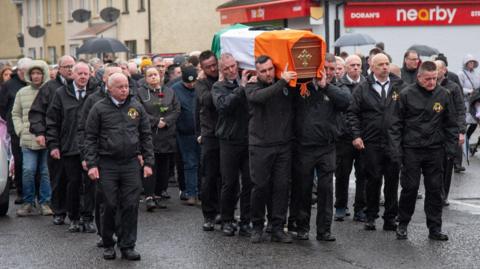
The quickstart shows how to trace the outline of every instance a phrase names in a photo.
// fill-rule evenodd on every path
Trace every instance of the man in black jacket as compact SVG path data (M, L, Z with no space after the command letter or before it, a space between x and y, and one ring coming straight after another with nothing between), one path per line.
M423 173L426 192L425 203L425 211L430 239L443 241L448 240L448 236L441 231L442 225L443 171L443 162L445 153L449 159L454 157L459 138L458 133L457 112L450 93L447 89L437 85L437 72L435 62L427 61L420 66L416 83L409 86L400 93L400 98L395 110L395 120L389 131L391 135L391 151L397 159L402 159L401 184L402 188L399 205L399 223L397 234L397 239L407 239L407 227L415 210L416 198L420 182L421 173Z
M292 242L291 237L283 231L288 205L289 182L291 175L291 142L293 138L293 106L292 99L293 95L290 91L287 84L296 77L296 72L284 70L279 80L275 80L275 68L270 57L264 55L258 57L255 63L257 74L257 82L248 84L245 89L249 107L250 118L249 123L249 150L250 172L253 184L251 196L251 204L253 231L251 238L251 243L260 243L262 238L266 205L271 201L272 236L272 241L288 243Z
M418 53L414 50L409 50L405 52L403 65L401 69L401 77L403 81L407 84L410 84L415 83L418 69L418 65L420 60Z
M46 133L46 113L49 105L52 103L55 92L60 87L68 85L73 80L73 67L75 63L74 59L69 55L65 55L60 58L58 62L59 70L55 79L50 80L41 87L33 103L29 112L30 131L36 138L37 142L41 145L46 145L46 141L45 137ZM57 160L49 156L48 159L48 166L52 184L52 208L54 212L53 221L54 225L59 225L63 224L67 213L66 208L66 185L61 183L65 181L65 171L63 168L61 160Z
M123 258L130 260L140 260L140 254L134 250L137 237L137 230L139 199L142 185L139 171L143 165L143 176L146 178L152 175L152 168L154 164L154 157L150 123L146 112L141 103L134 98L129 92L127 76L121 74L112 74L108 81L108 87L109 95L94 105L89 114L86 125L86 135L85 144L86 152L85 157L88 169L88 176L93 180L98 180L104 200L105 206L102 215L102 236L105 249L103 255L104 259L115 259L116 255L114 247L115 219L117 209L119 209L121 218L119 225L121 233L117 234L118 238L117 244L121 251Z
M196 101L195 122L197 139L201 145L201 164L204 176L201 183L202 212L204 217L203 231L213 231L216 217L220 212L220 191L221 187L220 168L220 154L218 138L215 135L215 129L217 122L218 115L214 105L211 92L213 84L218 81L219 72L218 71L218 60L213 52L208 50L202 52L199 57L200 65L202 69L203 73L195 85L196 97Z
M13 124L11 113L17 92L23 87L27 86L27 83L25 82L24 75L28 68L31 62L31 58L23 58L18 61L16 71L12 74L12 78L3 84L0 93L0 116L7 121L7 129L10 135L11 139L12 152L14 159L15 170L14 177L16 187L17 197L15 200L15 204L23 204L22 191L22 169L23 161L20 143L20 138L16 135Z
M235 206L237 202L239 179L239 174L241 174L240 217L240 228L239 235L246 236L250 236L251 231L250 226L250 202L251 182L249 169L248 148L248 122L249 120L247 100L245 94L245 87L247 83L249 71L245 70L241 71L243 76L239 77L237 63L234 57L229 53L225 53L221 55L220 64L220 70L224 79L214 84L212 91L213 102L218 112L218 119L215 132L220 142L220 166L222 178L222 185L220 207L223 234L227 236L233 236L238 228L234 222L234 216Z
M67 86L62 86L56 90L52 103L47 110L46 119L47 128L46 133L46 138L51 157L57 160L62 159L63 168L69 173L60 184L65 184L67 195L66 199L67 205L67 213L71 222L68 230L71 232L79 232L83 229L86 232L92 233L96 231L93 222L94 196L94 189L91 183L86 180L86 176L82 168L80 153L78 146L78 116L86 97L91 94L94 90L87 87L90 75L89 66L81 61L73 67L73 82ZM83 207L81 208L80 196L84 187L84 196ZM81 227L80 218L81 214L83 224Z
M335 197L335 209L336 207L335 218L336 221L343 221L347 214L348 204L348 195L350 176L353 164L355 167L355 176L356 180L354 210L354 220L364 222L366 219L364 209L366 205L365 196L365 179L360 162L360 151L354 148L352 144L353 139L350 127L346 119L346 113L340 112L338 116L339 136L336 145ZM347 88L351 94L355 88L358 84L363 83L366 79L361 73L361 60L359 56L355 55L351 55L346 58L346 74L341 78L339 82L342 88Z
M399 99L399 94L403 87L403 82L389 72L389 59L385 54L381 53L374 56L372 60L372 73L364 82L359 84L353 94L353 101L347 112L347 119L352 129L353 145L357 150L362 151L362 162L369 167L362 170L367 180L366 187L366 198L367 202L365 230L375 230L375 220L378 216L380 195L383 176L385 183L384 191L385 197L385 209L383 217L384 221L383 229L389 231L395 231L396 227L395 219L398 209L398 196L399 164L388 151L388 130L393 120L393 110Z
M320 241L335 241L335 237L331 233L331 228L333 204L333 174L335 170L335 144L338 135L337 120L339 114L347 109L351 100L351 92L347 89L342 89L332 84L335 74L336 59L334 55L328 53L325 58L325 72L320 80L315 79L307 85L308 92L307 96L301 96L297 92L295 100L296 113L295 118L295 129L296 144L294 148L295 163L293 167L292 196L296 196L298 213L296 217L297 225L297 233L296 238L300 240L307 240L310 228L311 196L315 170L318 178L317 189L317 213L316 222L317 234L316 238Z

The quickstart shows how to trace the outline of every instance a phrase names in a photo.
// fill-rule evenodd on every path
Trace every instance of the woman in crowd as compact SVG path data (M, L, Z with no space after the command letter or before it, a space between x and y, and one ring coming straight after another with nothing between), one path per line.
M477 122L476 121L469 112L470 104L469 106L469 101L472 96L476 95L476 91L480 86L480 73L476 70L479 64L477 60L472 55L468 54L464 57L462 69L458 74L459 79L462 86L465 99L466 113L466 120L468 127L466 134L468 140L475 130L477 126Z

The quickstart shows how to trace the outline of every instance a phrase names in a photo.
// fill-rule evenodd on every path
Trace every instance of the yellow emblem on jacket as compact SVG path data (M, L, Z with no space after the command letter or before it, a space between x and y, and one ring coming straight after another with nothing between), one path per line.
M438 113L442 111L444 109L442 105L438 102L436 102L433 107L433 110Z
M395 90L392 94L392 99L395 101L399 100L400 96L399 95Z
M128 113L127 113L130 118L132 119L136 119L139 115L138 111L134 108L129 108Z

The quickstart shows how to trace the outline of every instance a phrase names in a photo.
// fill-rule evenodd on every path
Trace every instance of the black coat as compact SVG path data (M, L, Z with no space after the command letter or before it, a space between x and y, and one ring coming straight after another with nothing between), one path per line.
M415 83L417 79L417 75L418 69L411 70L407 69L405 66L401 68L401 79L407 84L411 84Z
M2 86L0 93L0 116L7 121L7 129L10 135L14 135L16 136L14 128L11 114L13 107L16 95L19 90L27 85L27 83L21 80L14 71L10 80L6 81Z
M347 120L346 113L348 111L344 111L339 113L338 112L337 123L339 135L338 139L346 142L351 143L353 139L351 128ZM341 88L349 90L352 95L353 93L355 88L358 84L363 82L366 80L364 76L360 74L360 82L355 84L349 81L346 75L344 75L337 83L336 85ZM352 102L353 98L349 101Z
M362 138L365 144L371 143L384 145L388 144L388 130L393 121L393 113L395 105L398 101L400 93L406 84L395 76L390 75L390 83L387 98L385 104L382 101L381 97L372 86L375 82L372 73L366 80L357 86L353 93L353 101L347 112L347 120L352 129L353 139Z
M250 117L248 131L249 129L249 145L258 146L272 146L285 144L291 142L293 138L293 94L289 88L285 80L281 79L270 85L266 84L261 81L247 84L245 91L248 102Z
M97 103L92 108L87 119L85 132L85 146L86 150L85 159L89 168L98 167L100 158L106 157L121 161L131 160L142 154L146 166L154 167L154 157L151 130L149 119L147 114L142 104L130 94L125 103L119 106L115 105L109 95Z
M428 91L416 83L404 89L400 94L400 99L395 109L395 121L389 129L391 140L391 148L394 158L399 158L403 148L432 149L445 147L447 155L451 157L455 156L458 145L458 126L456 121L457 113L450 94L448 90L438 85L433 91Z
M456 116L456 121L459 128L459 132L463 134L466 132L466 128L465 105L464 101L463 88L459 87L456 83L452 81L447 78L445 78L441 83L440 85L445 88L449 91L452 98L456 113L457 117Z
M30 124L30 132L36 136L45 135L46 131L46 115L48 107L52 103L54 95L56 90L64 85L61 78L59 73L55 79L50 80L41 87L36 97L33 102L28 115Z
M249 122L248 105L244 87L238 85L224 80L223 81L219 81L214 84L212 90L212 95L213 101L218 113L218 121L217 121L215 134L220 139L231 143L248 145L248 126Z
M339 134L337 124L339 114L347 110L352 98L349 89L342 89L332 84L327 84L324 89L320 88L313 83L315 82L311 82L306 85L311 95L307 97L301 97L298 91L295 100L295 136L298 144L305 146L319 146L333 144L337 139Z
M215 138L215 130L218 118L218 114L215 105L214 106L211 92L213 85L218 79L208 77L207 78L199 80L195 83L196 99L195 124L196 128L196 135L204 137Z
M78 120L79 114L82 110L83 104L86 98L96 90L87 87L85 96L83 99L77 100L73 84L73 82L67 86L63 86L57 89L54 96L51 104L48 108L46 116L46 122L47 126L46 133L47 146L50 151L54 149L60 149L61 154L65 156L70 156L79 155L80 153L78 145Z
M151 89L145 85L142 87L138 88L138 93L137 97L144 107L147 113L152 131L152 135L154 150L155 153L171 153L176 152L176 121L180 113L181 107L173 90L163 86L160 91ZM166 127L159 129L158 124L162 117L166 123ZM162 92L163 97L159 97L160 92Z

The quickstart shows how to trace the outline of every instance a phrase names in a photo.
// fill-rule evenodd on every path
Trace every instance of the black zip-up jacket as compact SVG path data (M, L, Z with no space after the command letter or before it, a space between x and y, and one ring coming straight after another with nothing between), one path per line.
M388 130L393 121L393 113L395 105L398 102L400 93L404 87L404 82L394 75L390 75L390 83L385 104L382 101L381 97L373 87L375 80L372 73L366 80L358 85L353 93L353 101L347 112L347 119L352 131L353 139L362 138L365 144L369 144L388 145Z
M173 90L164 86L159 90L154 91L154 90L145 85L137 89L137 98L144 107L147 113L152 131L152 135L154 150L155 153L171 153L176 152L176 122L181 110L181 106ZM158 128L158 124L162 116L167 126L163 128ZM161 91L163 95L161 99L158 95Z
M250 117L248 131L249 129L249 145L256 146L271 146L287 144L293 140L293 94L288 87L287 83L284 79L280 79L271 84L267 84L261 81L254 83L250 83L245 87L245 91L248 102Z
M466 129L465 105L464 101L463 88L459 87L456 83L452 81L447 78L444 78L440 84L440 85L448 90L450 94L453 101L457 117L456 116L456 121L459 128L459 132L465 135Z
M64 85L59 74L58 73L55 79L50 80L41 87L36 97L33 102L30 110L28 116L30 124L30 132L36 136L45 135L46 131L46 114L48 107L52 102L56 90Z
M19 90L27 85L27 83L21 80L15 71L12 75L11 79L7 81L2 85L0 93L0 116L7 121L7 129L10 135L16 137L11 113L12 111L16 95Z
M351 143L353 139L352 130L351 132L351 127L348 122L346 117L346 113L347 111L346 110L339 113L337 119L338 123L337 123L339 135L337 140L341 140L347 143ZM354 90L355 87L366 80L364 76L360 74L360 82L358 83L353 83L349 81L346 75L344 75L337 83L336 85L342 89L346 89L351 93L349 94L353 94ZM352 99L349 101L352 102Z
M404 63L404 65L401 69L401 77L402 79L407 85L412 84L416 82L418 69L407 69L405 65Z
M456 121L457 113L449 91L441 86L437 86L433 91L428 91L422 87L417 83L408 86L400 94L400 99L395 109L395 121L389 129L391 140L392 153L394 153L394 158L400 158L403 148L428 149L432 149L445 147L446 152L449 157L455 156L458 145L458 126Z
M248 105L244 87L240 86L235 83L231 83L225 80L214 83L212 90L212 95L213 101L218 113L218 120L216 126L216 136L221 140L234 144L248 145L248 126L249 122Z
M215 130L218 118L218 114L215 105L214 106L211 92L213 84L217 81L217 78L206 77L208 78L202 79L197 81L195 85L196 97L196 104L195 119L196 133L197 137L199 136L211 138L215 138Z
M339 114L347 109L351 100L351 92L347 89L342 89L333 84L328 83L324 89L320 88L312 82L306 84L311 96L303 98L298 92L295 96L295 134L297 143L303 146L319 146L332 144L336 142L338 135L337 121Z
M136 159L138 155L142 155L146 166L154 167L154 157L151 130L149 119L143 105L130 94L124 104L118 106L114 104L110 96L108 95L93 106L89 114L86 124L85 145L86 151L85 158L88 168L98 167L99 161L101 157L111 158L120 161L127 161L132 159Z
M63 86L57 89L54 96L51 104L48 108L46 116L46 122L47 126L46 135L47 146L50 151L54 149L58 148L63 156L70 156L79 155L80 151L78 145L78 120L79 114L82 110L83 103L88 96L94 92L94 89L87 87L85 95L83 99L77 100L74 87L72 82L67 86Z

